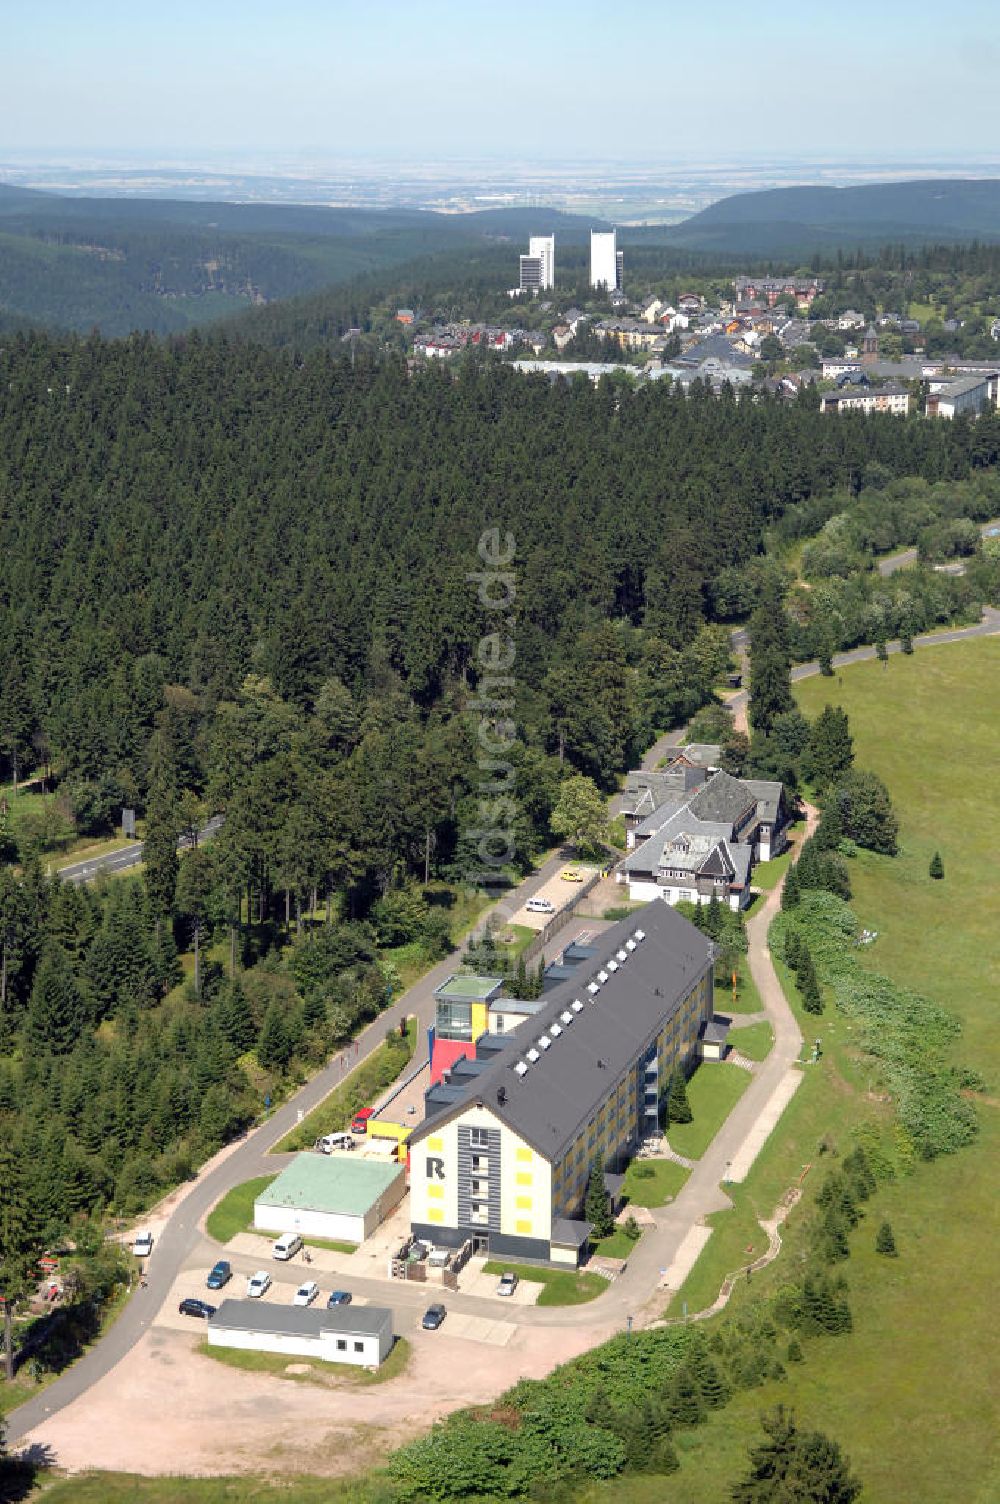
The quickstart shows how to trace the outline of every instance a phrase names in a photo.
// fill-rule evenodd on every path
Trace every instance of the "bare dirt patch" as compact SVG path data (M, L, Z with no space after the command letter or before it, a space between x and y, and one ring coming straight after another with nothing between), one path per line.
M304 1472L331 1477L375 1465L395 1446L426 1430L434 1420L466 1404L486 1404L521 1377L538 1377L610 1335L611 1329L518 1329L506 1347L448 1338L444 1333L410 1334L414 1351L405 1373L379 1386L361 1388L292 1384L277 1376L225 1369L195 1350L196 1336L160 1327L147 1334L120 1364L82 1397L37 1428L27 1440L50 1446L57 1465L73 1472L97 1467L151 1476L175 1474L181 1464L185 1475L204 1476L237 1472Z

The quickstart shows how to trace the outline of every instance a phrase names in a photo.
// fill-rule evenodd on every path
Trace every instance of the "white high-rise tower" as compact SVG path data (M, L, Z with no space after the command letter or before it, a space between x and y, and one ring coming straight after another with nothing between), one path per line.
M529 237L529 254L520 256L520 290L534 292L551 289L554 285L555 243L554 235Z
M622 255L616 248L616 231L591 231L591 259L590 282L593 288L605 287L609 292L621 287Z

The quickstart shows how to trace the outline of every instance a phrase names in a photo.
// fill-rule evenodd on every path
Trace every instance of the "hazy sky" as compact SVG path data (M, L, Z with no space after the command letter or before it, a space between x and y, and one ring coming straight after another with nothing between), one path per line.
M1000 2L969 0L950 8L935 0L700 0L292 0L176 0L154 5L138 0L0 0L0 150L99 148L158 152L230 149L341 154L567 157L708 157L738 153L957 153L993 150L1000 136Z

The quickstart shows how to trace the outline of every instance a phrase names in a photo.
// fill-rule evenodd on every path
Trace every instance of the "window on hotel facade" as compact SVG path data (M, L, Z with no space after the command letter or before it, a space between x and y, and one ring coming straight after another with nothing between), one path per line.
M466 1002L450 1002L438 998L436 1009L436 1036L443 1039L471 1040L472 1035L471 1014L471 1005Z
M486 1149L489 1145L488 1130L481 1128L472 1128L470 1131L470 1146L474 1149Z
M476 1204L471 1207L470 1216L471 1222L476 1225L486 1225L488 1222L488 1207L484 1204Z

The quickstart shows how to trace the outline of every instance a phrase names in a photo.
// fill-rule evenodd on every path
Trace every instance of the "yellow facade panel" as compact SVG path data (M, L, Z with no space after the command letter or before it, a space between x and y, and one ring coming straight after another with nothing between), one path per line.
M532 1231L532 1224L530 1220L524 1219L518 1219L515 1223L515 1231L519 1234L526 1234L530 1235Z

